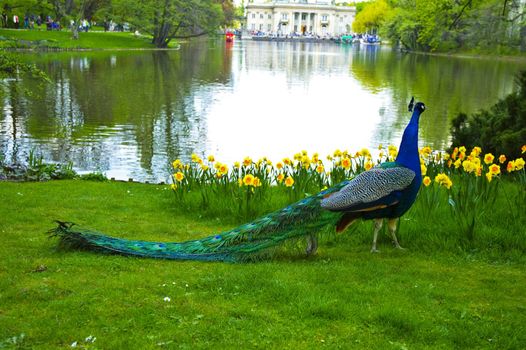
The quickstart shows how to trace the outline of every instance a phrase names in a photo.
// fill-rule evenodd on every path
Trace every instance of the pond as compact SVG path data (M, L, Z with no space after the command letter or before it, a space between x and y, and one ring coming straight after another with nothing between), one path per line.
M317 152L323 157L336 149L356 151L364 147L375 149L380 145L398 144L408 119L407 104L413 95L429 107L421 119L420 144L443 150L448 144L450 120L461 111L471 113L490 106L514 89L514 76L526 64L492 59L460 58L402 53L385 46L340 45L332 43L257 42L249 40L237 40L232 45L219 40L205 40L182 44L178 51L104 51L27 54L26 59L33 62L50 76L52 82L43 86L30 80L4 82L1 93L0 150L8 161L23 160L32 148L50 162L72 161L78 171L100 171L111 177L144 181L166 181L170 172L170 163L178 158L188 162L191 154L214 155L216 159L229 165L248 156L257 159L264 156L275 162L300 151Z

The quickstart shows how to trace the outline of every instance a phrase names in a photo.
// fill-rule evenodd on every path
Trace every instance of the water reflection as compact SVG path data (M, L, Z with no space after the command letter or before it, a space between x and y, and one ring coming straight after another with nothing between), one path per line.
M188 160L192 153L212 153L229 164L248 155L254 157L267 156L275 160L303 149L325 155L337 148L354 150L364 147L374 148L379 144L397 143L409 116L405 107L412 94L427 103L429 109L422 121L422 143L439 148L447 144L449 119L460 111L471 112L490 105L513 89L512 78L522 65L487 60L461 59L402 54L379 46L341 46L333 44L299 43L274 43L238 41L232 45L214 41L186 44L178 51L62 53L27 56L50 75L53 82L42 91L30 81L5 83L1 92L0 148L10 161L25 157L31 148L36 148L50 161L73 161L79 170L103 171L110 176L154 181L166 178L171 160L178 158ZM22 88L32 91L31 97Z

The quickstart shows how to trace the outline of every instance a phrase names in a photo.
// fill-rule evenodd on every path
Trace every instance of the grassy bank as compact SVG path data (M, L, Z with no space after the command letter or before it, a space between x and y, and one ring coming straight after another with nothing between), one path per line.
M60 31L18 30L0 29L0 47L7 48L34 49L132 49L152 49L156 47L151 42L151 38L146 36L136 36L128 32L95 32L79 33L79 40L73 40L71 31L64 30Z
M499 260L480 252L440 249L433 242L427 243L426 235L442 233L439 222L449 220L442 214L419 220L417 211L411 211L401 226L401 242L410 249L402 252L390 248L386 235L381 238L380 254L369 254L372 226L363 222L354 231L322 241L317 257L307 258L298 251L286 251L269 261L247 264L180 262L131 258L80 251L56 251L56 240L46 238L44 232L53 226L52 219L68 220L120 237L167 241L193 239L232 227L236 220L181 211L173 193L164 186L108 182L54 181L45 183L0 183L0 232L2 239L2 258L0 262L0 348L32 348L45 349L68 348L76 342L77 347L110 349L131 348L151 349L166 348L320 348L362 348L391 349L414 348L485 348L506 349L521 348L526 342L526 271L520 252ZM503 212L497 211L481 225L483 230L494 228L502 235L522 234L506 226L507 218L494 219ZM93 343L86 340L90 335L97 338Z

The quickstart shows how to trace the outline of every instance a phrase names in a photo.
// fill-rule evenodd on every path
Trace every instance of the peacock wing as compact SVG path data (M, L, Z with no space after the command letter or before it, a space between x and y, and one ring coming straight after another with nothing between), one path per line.
M416 176L415 172L407 168L399 166L391 167L383 167L379 166L360 174L353 179L345 186L338 191L321 200L321 208L333 211L353 211L351 210L364 211L380 205L385 207L397 203L401 191L408 187Z

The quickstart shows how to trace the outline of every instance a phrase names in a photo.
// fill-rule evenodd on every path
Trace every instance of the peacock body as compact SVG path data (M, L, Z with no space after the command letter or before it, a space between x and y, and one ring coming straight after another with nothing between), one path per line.
M401 248L396 238L396 220L406 212L414 202L422 180L418 150L418 124L420 115L425 109L424 103L416 103L410 122L404 131L396 162L387 162L360 174L351 180L347 180L317 194L308 197L279 210L266 215L251 222L221 233L200 239L181 242L154 242L122 239L108 236L101 233L80 228L71 223L61 222L49 233L60 237L62 244L73 247L82 247L94 250L146 257L182 260L221 261L237 262L246 260L259 255L281 245L288 240L306 237L308 242L307 253L315 253L317 246L316 234L326 226L335 226L339 233L358 219L375 219L375 226L372 252L376 252L376 239L384 218L388 220L389 228L396 247Z

